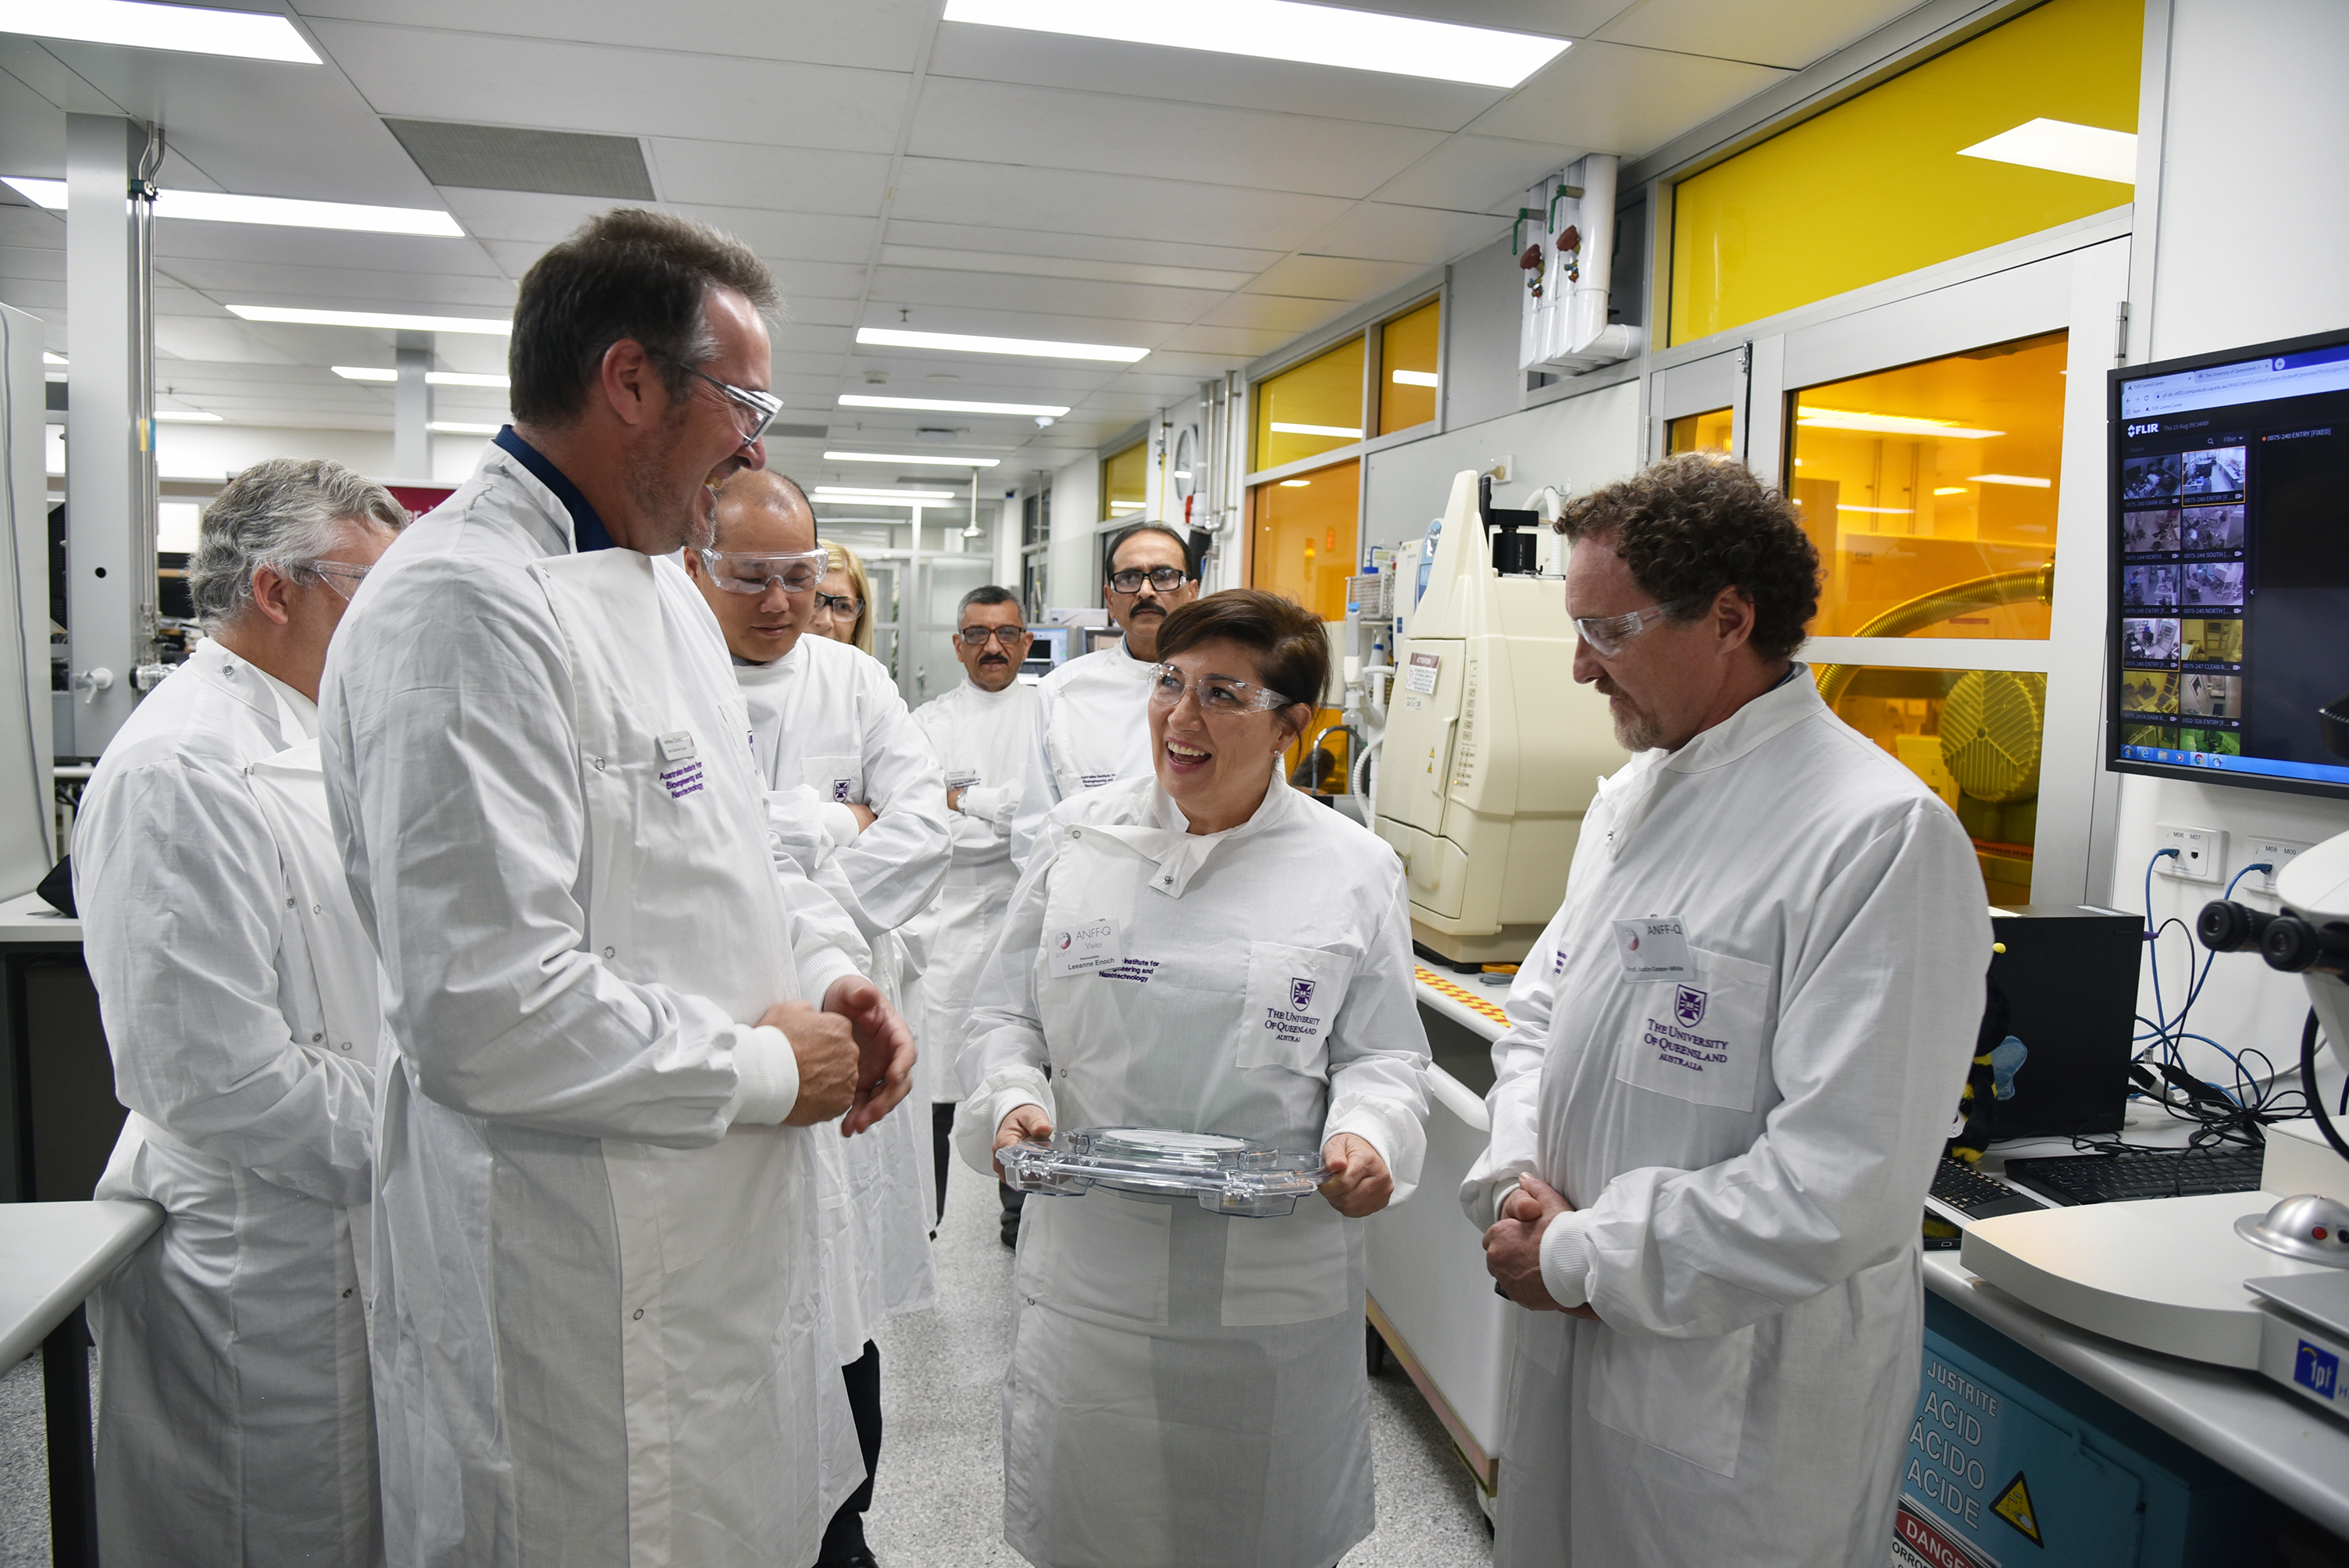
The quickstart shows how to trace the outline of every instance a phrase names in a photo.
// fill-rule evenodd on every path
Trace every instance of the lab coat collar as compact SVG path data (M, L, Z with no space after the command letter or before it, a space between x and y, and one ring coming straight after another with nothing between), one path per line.
M985 705L994 705L1014 700L1019 685L1016 677L1001 690L990 692L978 686L966 673L966 677L961 688L966 700Z
M503 450L554 500L569 521L575 551L580 552L614 548L616 541L578 487L548 459L507 425L493 438L492 446Z
M560 498L512 453L492 442L487 447L467 488L460 490L441 509L458 516L468 511L469 492L495 494L492 507L529 536L533 545L546 555L574 554L573 519Z
M1130 824L1113 823L1081 827L1071 832L1102 836L1153 861L1155 869L1148 882L1153 890L1172 898L1181 899L1193 878L1220 845L1253 837L1281 822L1299 805L1276 769L1268 766L1266 791L1256 810L1242 824L1213 834L1191 834L1186 816L1154 777L1145 802L1146 820Z
M183 666L185 670L219 686L267 721L274 721L285 747L294 746L318 734L316 702L209 636L199 642Z
M1787 727L1827 712L1809 666L1797 661L1782 682L1752 699L1723 721L1703 731L1660 761L1661 769L1677 773L1699 773L1733 764Z

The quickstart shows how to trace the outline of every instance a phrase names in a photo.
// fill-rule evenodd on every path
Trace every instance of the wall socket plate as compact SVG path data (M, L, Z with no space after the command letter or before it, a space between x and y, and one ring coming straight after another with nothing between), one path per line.
M2312 843L2272 838L2253 838L2246 841L2241 848L2244 865L2268 863L2271 870L2247 877L2242 883L2242 890L2275 896L2275 879L2292 858L2313 847Z
M2156 866L2157 873L2172 879L2215 884L2222 881L2224 859L2224 834L2219 830L2171 824L2157 824L2154 850L2175 849L2176 856L2164 856Z

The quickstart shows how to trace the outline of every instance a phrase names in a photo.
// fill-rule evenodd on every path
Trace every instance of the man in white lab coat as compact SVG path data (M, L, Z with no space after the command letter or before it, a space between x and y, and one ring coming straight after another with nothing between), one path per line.
M109 1564L377 1563L381 1552L365 1320L373 1075L380 1014L376 962L341 879L312 748L320 670L348 598L408 517L387 490L329 462L276 459L237 475L204 512L189 579L195 612L211 635L139 707L107 748L84 795L71 857L85 949L128 1118L96 1196L151 1200L166 1211L165 1223L88 1302L102 1370L97 1434L98 1512ZM275 766L291 747L309 755L299 768Z
M913 1046L900 1020L790 892L769 857L762 791L719 627L673 557L709 540L714 483L763 461L773 284L747 246L682 219L621 208L592 220L535 263L520 286L510 356L514 418L455 496L401 539L359 594L328 666L321 712L328 794L352 891L387 968L392 1047L379 1083L373 1341L388 1556L393 1564L805 1564L832 1511L863 1480L820 1304L815 1142L875 1122L908 1088Z
M922 918L931 954L922 989L923 1011L919 1030L929 1068L938 1211L942 1215L954 1107L963 1093L952 1065L959 1054L980 969L1002 923L1019 873L1009 854L1010 825L1023 792L1022 772L1032 749L1038 705L1035 688L1016 679L1030 642L1020 603L1011 591L990 583L970 590L958 603L955 655L966 671L966 680L917 709L914 715L942 764L953 832L953 863L936 900Z
M1495 1043L1491 1142L1462 1190L1501 1293L1525 1308L1512 1372L1495 1563L1630 1568L1720 1561L1860 1566L1886 1561L1920 1370L1922 1302L1918 1214L1968 1066L1991 940L1982 881L1964 830L1925 784L1830 713L1795 653L1816 603L1816 555L1788 505L1738 464L1692 453L1574 502L1560 526L1574 542L1566 588L1579 634L1575 676L1599 686L1632 760L1605 782L1582 828L1563 904L1511 987L1508 1031Z
M783 475L749 469L730 479L719 495L713 547L686 552L687 568L722 629L749 715L771 833L781 850L837 899L873 953L874 976L894 996L911 977L897 930L930 903L949 865L950 845L938 765L887 672L872 655L827 636L804 634L825 564L806 494ZM879 1350L872 1336L886 1318L935 1305L935 1275L927 1241L930 1174L926 1143L916 1120L924 1095L845 1149L829 1142L822 1170L826 1203L839 1212L827 1253L825 1301L868 1474L866 1481L837 1511L826 1531L817 1568L866 1568L874 1562L862 1530L882 1439Z
M1046 814L1063 799L1122 779L1149 777L1153 771L1146 714L1146 686L1155 657L1157 632L1168 614L1198 597L1198 575L1183 536L1164 523L1144 521L1112 537L1105 555L1103 597L1110 619L1123 634L1122 643L1066 662L1048 674L1038 686L1036 730L1012 829L1010 851L1014 863L1024 867Z

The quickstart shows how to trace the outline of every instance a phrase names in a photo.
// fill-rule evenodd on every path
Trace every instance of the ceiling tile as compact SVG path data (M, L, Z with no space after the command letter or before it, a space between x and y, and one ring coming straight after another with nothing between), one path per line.
M1801 6L1756 6L1748 0L1640 0L1594 34L1604 41L1797 69L1810 65L1914 8L1915 0L1813 0Z
M315 355L294 353L264 339L245 324L225 317L158 316L154 328L159 356L219 364L238 363L279 366L295 366L317 362ZM346 363L390 363L390 346L387 335L370 335L384 340L379 346L363 341L359 334L336 335L340 347L369 356L367 359L336 361Z
M865 268L860 263L802 262L775 263L771 268L777 284L787 299L808 306L820 298L854 302L863 295ZM791 310L792 319L803 321L811 319L804 309Z
M1765 67L1596 42L1580 45L1474 125L1478 134L1576 146L1631 157L1640 156L1773 85L1791 73Z
M115 103L75 71L45 44L21 35L0 36L0 67L44 99L65 112L122 113L122 106Z
M1585 36L1631 4L1633 0L1347 0L1348 5L1361 10L1568 38Z
M827 213L770 210L737 205L672 203L665 204L669 210L719 229L742 240L770 262L812 261L864 263L871 254L877 223L874 219Z
M919 221L1019 226L1131 238L1217 243L1288 252L1345 210L1346 203L1332 198L1156 180L910 157L903 164L891 211Z
M156 224L156 254L163 262L182 259L327 268L361 268L373 271L487 277L500 276L498 267L476 242L463 239L379 234L235 223L161 220Z
M814 296L801 297L793 295L786 285L783 315L787 321L810 325L845 327L853 326L857 321L860 306L857 299Z
M1187 327L1171 335L1164 346L1164 359L1154 367L1164 374L1182 356L1186 368L1195 368L1208 376L1237 363L1243 363L1276 349L1295 335L1293 332L1240 326L1199 325Z
M1277 263L1250 285L1248 293L1349 302L1364 300L1404 285L1428 269L1414 263L1378 261L1313 254L1296 254Z
M1192 321L1223 297L1225 291L1203 291L1001 273L926 270L885 266L874 273L871 298L874 306L922 304L1030 312L1178 325Z
M920 222L892 215L886 237L891 243L972 251L1236 271L1252 275L1280 258L1280 251L1192 243L1154 239L1140 240L1081 232L1062 232L970 224Z
M880 259L884 265L1051 278L1063 278L1224 292L1247 285L1256 275L1254 272L1186 267L962 250L955 247L884 244Z
M531 256L570 233L585 221L615 204L603 199L450 188L437 191L466 232L483 242L524 242L533 247ZM492 255L504 258L493 245L484 245Z
M1202 325L1268 329L1288 336L1309 331L1349 309L1349 301L1289 297L1256 294L1233 295L1199 318Z
M1451 139L1375 192L1381 201L1513 217L1525 190L1582 156L1585 149L1552 143L1532 142L1464 134Z
M885 190L890 160L885 152L852 152L655 137L651 141L650 160L657 191L666 202L724 204L783 211L878 217Z
M1439 264L1490 241L1505 225L1495 217L1366 201L1310 238L1305 248L1314 253L1410 263L1423 266Z
M1114 97L1110 94L946 78L926 85L907 149L912 154L1355 197L1364 196L1433 147L1443 137L1437 131L1336 119Z
M913 69L923 33L936 11L932 0L863 0L847 6L832 0L695 0L688 29L679 26L679 13L627 0L564 0L557 28L566 39L643 49L676 50L682 42L698 42L707 53L905 71ZM523 41L542 39L550 30L550 14L543 0L301 0L292 8L305 17L506 36Z
M47 100L15 77L0 71L0 148L5 148L5 174L63 179L65 172L65 116Z
M224 303L286 304L399 311L456 306L455 314L488 315L511 312L514 296L513 285L502 277L270 264L249 260L158 259L157 279L168 277Z
M900 74L780 61L321 21L316 35L380 115L642 135L700 138L720 129L757 129L765 144L883 152L893 149L909 78Z

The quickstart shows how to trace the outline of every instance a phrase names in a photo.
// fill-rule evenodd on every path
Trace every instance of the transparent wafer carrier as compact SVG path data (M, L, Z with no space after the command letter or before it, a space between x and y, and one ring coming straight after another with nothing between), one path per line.
M1140 1128L1095 1128L1059 1132L1047 1142L1019 1142L1008 1147L998 1155L1008 1184L1018 1191L1058 1196L1080 1196L1095 1187L1143 1195L1191 1196L1209 1212L1246 1217L1280 1217L1291 1214L1299 1198L1310 1194L1332 1174L1317 1153L1295 1153L1238 1137Z

